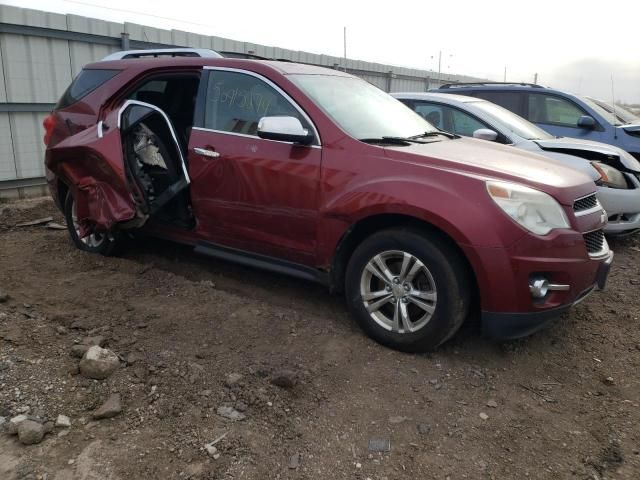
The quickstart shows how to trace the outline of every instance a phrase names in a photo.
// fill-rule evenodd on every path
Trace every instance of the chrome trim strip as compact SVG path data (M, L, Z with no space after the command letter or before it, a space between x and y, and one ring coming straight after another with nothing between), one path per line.
M564 284L553 284L549 283L547 287L549 289L547 290L560 291L566 291L570 290L570 285Z
M193 127L192 130L197 130L207 132L229 135L242 137L246 138L250 138L256 140L271 142L275 142L283 144L296 145L301 147L308 148L320 149L323 147L320 145L303 145L292 142L281 141L279 140L264 139L257 136L239 133L218 130L201 127Z
M247 70L235 68L210 66L204 66L203 69L213 71L225 71L250 75L263 81L273 88L279 93L302 115L312 128L318 145L314 144L313 146L322 146L321 138L317 129L314 123L306 112L281 88L269 79L260 74ZM254 138L258 136L244 135Z
M118 111L117 122L117 126L118 130L121 130L121 118L125 109L131 105L138 105L150 108L162 115L166 122L176 146L180 160L183 173L187 184L191 183L184 158L175 132L173 126L164 111L154 105L136 100L127 100L120 108Z

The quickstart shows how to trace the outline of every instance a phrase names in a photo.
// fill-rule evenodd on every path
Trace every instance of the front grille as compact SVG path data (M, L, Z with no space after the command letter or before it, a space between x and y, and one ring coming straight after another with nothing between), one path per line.
M593 254L600 252L604 250L605 242L605 238L603 230L595 230L597 231L588 232L583 235L588 253Z
M590 195L580 198L575 201L573 205L573 209L576 213L588 210L599 206L599 202L595 193Z

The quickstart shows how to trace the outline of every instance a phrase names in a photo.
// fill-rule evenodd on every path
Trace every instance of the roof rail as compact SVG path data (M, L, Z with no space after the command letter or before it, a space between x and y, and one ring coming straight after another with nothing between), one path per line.
M151 57L192 57L215 58L222 58L222 55L215 51L210 49L198 48L168 48L164 49L155 49L133 50L119 51L108 55L101 60L104 61L142 58Z
M536 88L547 88L537 84L532 83L520 82L483 82L470 82L450 83L444 84L439 87L439 89L446 89L460 87L473 86L496 85L509 85L524 86L528 86Z
M265 60L270 60L266 57L265 57L250 53L235 52L227 51L221 51L217 53L226 58L244 59Z

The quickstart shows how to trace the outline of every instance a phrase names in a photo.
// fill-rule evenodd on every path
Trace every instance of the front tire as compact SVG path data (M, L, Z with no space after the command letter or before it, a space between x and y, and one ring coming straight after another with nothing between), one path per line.
M122 241L119 235L109 235L102 233L93 233L83 238L80 238L79 226L77 220L75 200L70 190L66 196L64 212L67 228L71 239L75 246L81 250L88 252L109 256L115 255L121 248Z
M471 295L468 270L459 252L438 236L421 231L406 229L394 229L379 232L369 237L358 246L349 260L346 275L346 296L351 313L364 331L377 342L394 349L407 352L421 352L434 349L455 334L468 314Z

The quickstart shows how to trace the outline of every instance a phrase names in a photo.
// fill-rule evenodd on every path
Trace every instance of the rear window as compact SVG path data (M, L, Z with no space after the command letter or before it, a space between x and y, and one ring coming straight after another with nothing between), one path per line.
M84 97L97 88L118 74L121 70L93 69L83 69L76 77L57 103L55 109L64 108L74 103Z

